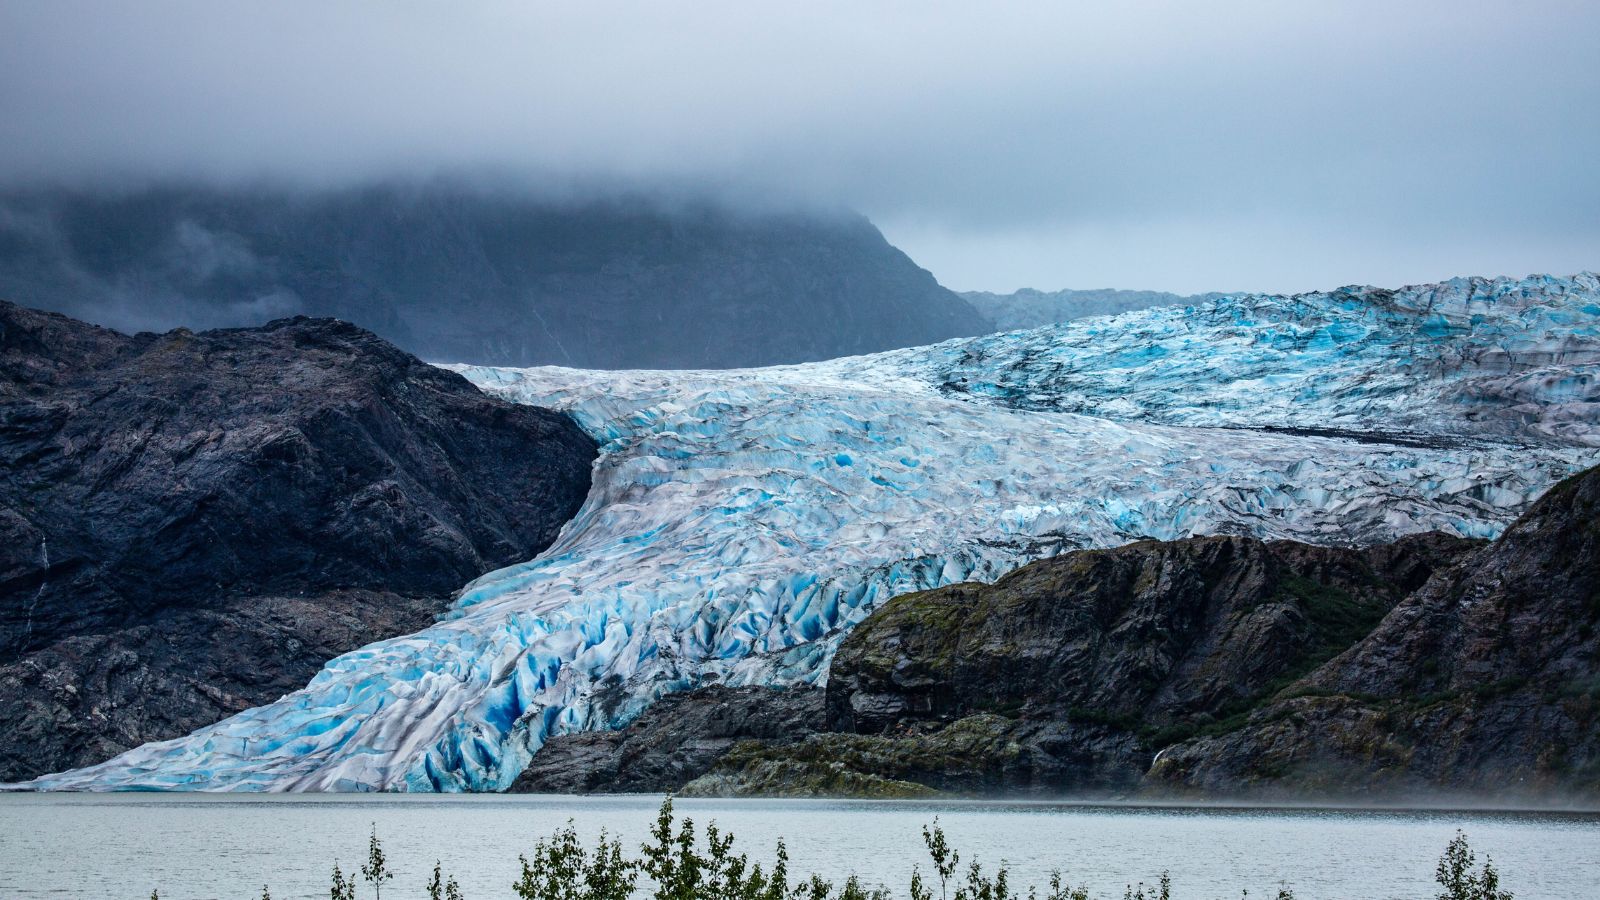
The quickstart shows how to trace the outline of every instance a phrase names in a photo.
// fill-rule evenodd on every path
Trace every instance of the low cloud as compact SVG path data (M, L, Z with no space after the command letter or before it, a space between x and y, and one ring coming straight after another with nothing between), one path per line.
M1574 2L979 4L733 3L94 3L0 3L0 182L12 187L161 178L274 179L315 186L452 172L492 173L551 190L646 186L767 203L846 205L865 211L943 280L959 288L1102 286L1286 290L1353 282L1600 267L1599 62L1600 5Z

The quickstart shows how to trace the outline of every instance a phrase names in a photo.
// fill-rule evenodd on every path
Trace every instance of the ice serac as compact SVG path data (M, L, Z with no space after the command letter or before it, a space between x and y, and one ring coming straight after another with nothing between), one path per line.
M503 397L567 409L603 446L590 496L553 547L532 561L492 573L465 587L451 612L429 629L335 658L305 689L178 740L144 746L101 765L37 780L35 788L480 790L504 788L551 734L622 726L660 695L701 685L815 683L842 636L883 600L902 592L995 576L1024 562L1072 548L1220 533L1338 543L1375 541L1428 529L1489 538L1559 477L1600 461L1596 384L1600 359L1600 284L1592 274L1569 279L1465 280L1399 291L1356 289L1293 297L1237 297L832 362L719 373L461 368L474 383Z

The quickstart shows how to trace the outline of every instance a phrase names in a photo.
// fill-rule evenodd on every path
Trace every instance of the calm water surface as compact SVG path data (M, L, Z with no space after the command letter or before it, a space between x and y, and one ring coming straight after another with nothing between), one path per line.
M765 860L780 835L790 848L792 870L840 877L852 873L902 892L914 863L928 867L919 828L937 815L964 859L1011 865L1014 885L1043 883L1053 868L1107 897L1120 898L1124 885L1172 871L1175 900L1269 896L1286 881L1301 899L1433 898L1432 866L1456 827L1465 829L1478 852L1490 852L1519 900L1600 898L1600 815L1100 807L1047 804L808 801L679 801L676 808L701 824L712 819L736 834L741 848ZM518 854L571 818L587 838L603 827L634 845L643 840L660 798L334 796L0 795L0 898L145 898L157 887L164 898L258 898L265 882L276 899L327 897L328 873L336 859L346 871L358 868L374 823L400 876L384 897L419 897L435 858L457 877L469 900L509 897Z

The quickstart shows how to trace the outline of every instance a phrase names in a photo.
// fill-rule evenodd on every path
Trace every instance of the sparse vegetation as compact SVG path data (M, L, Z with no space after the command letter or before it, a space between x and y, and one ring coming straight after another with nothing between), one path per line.
M895 896L885 885L867 886L854 874L836 884L816 875L792 880L785 843L778 840L770 870L734 849L735 838L712 823L705 826L703 842L692 818L676 819L671 797L664 801L639 856L627 855L621 841L602 831L593 847L584 845L572 822L535 844L531 854L520 857L521 876L508 887L519 900L628 900L636 896L653 900L892 900ZM969 862L961 878L961 853L950 845L937 817L921 831L937 883L937 894L918 866L913 868L906 893L908 900L1096 900L1086 886L1070 887L1060 872L1052 872L1045 893L1030 885L1024 894L1011 888L1009 867L1003 862L990 875L976 859ZM1441 889L1434 900L1513 900L1513 893L1500 887L1500 875L1487 855L1479 868L1465 834L1458 830L1437 863L1435 878ZM374 826L361 876L372 886L373 900L381 900L381 887L397 880ZM436 860L424 889L429 900L467 900L458 884ZM1171 873L1163 872L1155 885L1127 884L1121 900L1173 900ZM357 882L335 864L331 875L330 900L356 900ZM1281 884L1273 900L1296 900L1290 885ZM271 900L267 886L262 886L262 900ZM149 900L161 900L153 890Z

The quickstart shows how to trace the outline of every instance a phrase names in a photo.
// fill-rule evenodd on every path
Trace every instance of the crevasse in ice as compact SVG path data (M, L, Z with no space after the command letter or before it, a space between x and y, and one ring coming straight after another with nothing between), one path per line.
M1353 289L1288 298L1245 296L809 365L721 372L615 372L457 367L490 393L567 410L604 444L589 499L552 548L532 561L488 574L464 588L450 612L424 631L364 647L333 660L304 689L179 739L139 747L100 765L35 780L36 789L475 790L504 788L551 734L621 726L661 694L709 682L782 685L821 680L838 638L888 596L953 582L991 579L1021 563L1070 548L1225 532L1326 542L1370 542L1429 528L1490 537L1557 478L1600 461L1600 282L1586 274L1571 279L1461 280L1399 291Z

